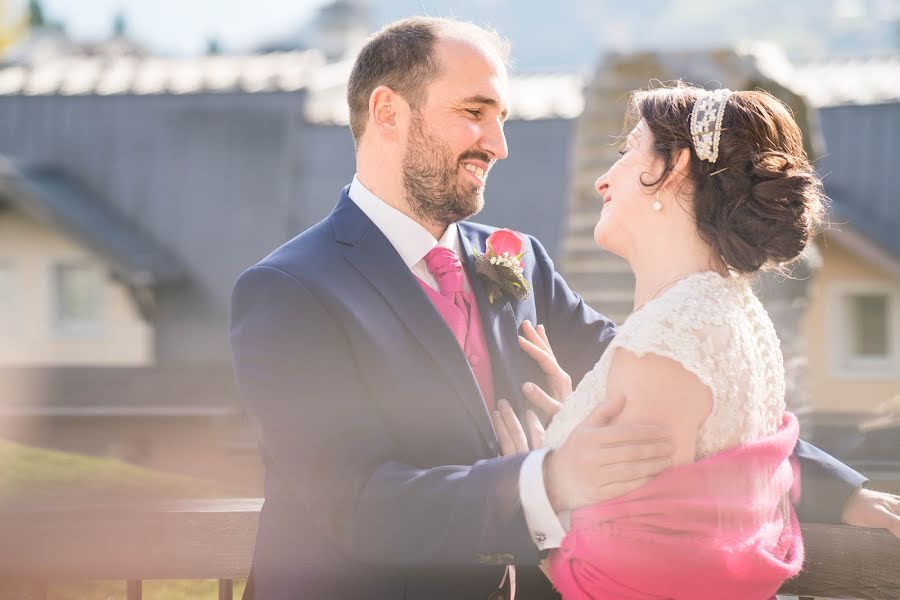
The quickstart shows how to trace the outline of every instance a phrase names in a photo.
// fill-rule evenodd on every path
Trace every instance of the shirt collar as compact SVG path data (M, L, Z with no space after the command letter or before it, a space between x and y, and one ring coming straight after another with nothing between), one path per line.
M437 240L420 224L402 212L386 203L370 191L359 180L355 174L348 193L351 199L386 237L396 250L406 265L410 269L424 258L427 253L438 245L451 249L461 257L461 248L458 227L455 223L448 227L441 239Z

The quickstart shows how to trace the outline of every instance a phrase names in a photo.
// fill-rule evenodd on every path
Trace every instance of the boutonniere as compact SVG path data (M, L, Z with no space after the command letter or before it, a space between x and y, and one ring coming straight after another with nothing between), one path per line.
M528 281L523 277L524 265L522 258L526 253L524 249L524 240L521 234L508 229L499 229L488 237L486 241L486 248L484 254L474 251L476 272L486 282L489 302L493 304L495 298L508 297L521 301L528 297L529 290Z

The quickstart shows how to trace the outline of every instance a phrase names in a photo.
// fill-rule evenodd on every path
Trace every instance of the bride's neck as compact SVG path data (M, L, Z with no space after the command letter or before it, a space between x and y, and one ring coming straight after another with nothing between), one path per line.
M657 238L644 242L630 253L628 260L636 278L634 301L634 309L639 308L678 281L694 273L713 270L717 270L711 247L697 236L673 236L669 239Z

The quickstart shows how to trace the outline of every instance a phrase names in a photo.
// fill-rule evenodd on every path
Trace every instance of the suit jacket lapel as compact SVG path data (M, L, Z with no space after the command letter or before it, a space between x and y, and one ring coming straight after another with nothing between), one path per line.
M510 300L503 298L494 298L494 304L490 303L484 281L476 274L474 248L481 252L477 233L464 226L459 226L460 238L465 256L463 260L466 266L468 278L479 307L487 340L490 346L492 366L496 381L499 377L504 385L497 385L497 399L505 398L511 403L517 414L522 415L525 407L525 400L520 387L524 380L520 368L520 357L522 352L518 342L518 324Z
M485 441L496 440L493 428L477 383L455 338L402 259L384 235L348 197L345 190L331 218L337 242L348 246L345 256L353 266L383 297L447 376L456 393L475 422Z

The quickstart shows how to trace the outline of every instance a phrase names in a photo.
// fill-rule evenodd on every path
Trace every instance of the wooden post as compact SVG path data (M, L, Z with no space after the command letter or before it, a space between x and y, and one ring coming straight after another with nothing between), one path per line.
M33 600L47 600L48 596L48 586L47 582L43 581L37 583L33 585L32 590L32 596Z
M218 600L233 600L233 579L218 579Z

